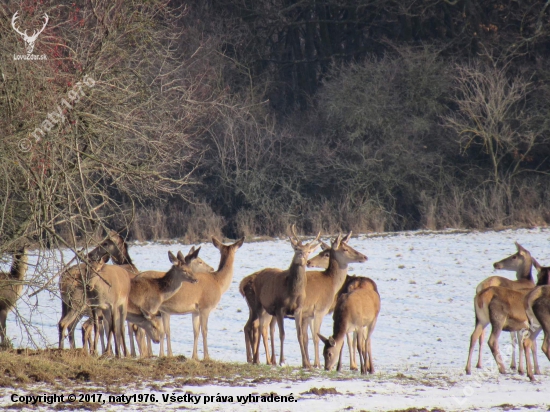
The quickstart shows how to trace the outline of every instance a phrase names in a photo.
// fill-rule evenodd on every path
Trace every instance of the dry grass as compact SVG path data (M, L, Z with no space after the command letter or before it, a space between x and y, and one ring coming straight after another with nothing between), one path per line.
M226 363L214 361L196 361L180 356L169 358L133 359L118 359L110 357L97 358L85 355L81 349L73 350L48 349L44 350L30 350L20 349L0 352L0 387L19 387L27 384L44 383L62 387L79 385L88 386L124 386L128 384L150 384L155 381L170 381L170 386L199 386L207 384L242 385L264 382L296 381L306 380L318 373L314 371L310 372L295 368L274 368L264 365L254 365L239 363Z

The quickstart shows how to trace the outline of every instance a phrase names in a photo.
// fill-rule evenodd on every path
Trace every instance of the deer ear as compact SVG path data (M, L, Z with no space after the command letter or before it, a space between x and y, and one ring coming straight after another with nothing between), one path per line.
M215 247L220 250L223 245L216 237L212 236L212 242Z
M526 249L517 242L515 242L515 244L517 248L518 252L529 252Z
M328 342L331 347L334 347L335 345L335 341L333 337L332 336L328 338Z
M172 264L175 265L178 263L178 259L173 254L170 250L168 253L168 255L169 259Z
M317 334L321 341L326 345L327 345L329 341L330 340L319 333Z
M185 258L181 252L182 251L178 251L177 255L176 255L179 262L184 263L185 259Z
M540 274L542 267L538 262L537 262L535 258L532 258L532 262L538 273L539 272Z
M193 250L189 252L185 258L181 258L182 262L190 263L193 260L197 258L200 251L201 247L199 247L195 250Z
M330 249L330 246L324 242L322 240L321 243L321 247L323 251Z
M188 255L194 252L195 250L195 246L193 245L188 253Z
M236 248L240 248L243 244L245 240L245 239L244 235L243 237L233 244L232 246L235 246Z

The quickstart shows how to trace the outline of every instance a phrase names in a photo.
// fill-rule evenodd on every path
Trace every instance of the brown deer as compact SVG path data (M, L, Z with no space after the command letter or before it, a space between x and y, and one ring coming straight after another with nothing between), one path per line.
M210 272L192 273L199 281L182 288L168 300L164 301L160 307L160 312L172 315L192 313L192 317L194 337L193 359L198 359L198 355L197 351L199 332L202 332L204 355L204 359L209 359L207 340L208 326L208 319L211 311L216 308L222 296L228 289L231 283L233 276L233 267L236 251L241 247L244 242L244 237L233 244L229 245L222 244L217 238L213 237L212 241L215 247L219 250L221 255L218 270L214 272ZM155 273L147 275L145 271L141 276L150 276L155 277Z
M535 380L530 359L530 351L533 350L533 355L535 363L535 374L540 374L540 372L537 361L535 340L542 329L544 332L544 337L542 349L550 361L550 267L542 267L535 261L533 261L538 272L537 279L537 287L526 295L524 299L524 306L530 326L528 335L524 338L523 345L525 353L527 368L527 374L531 382Z
M533 288L513 289L502 286L491 286L478 292L474 299L474 306L476 318L476 326L471 336L469 353L466 368L466 373L471 375L471 360L476 341L480 340L480 352L482 341L481 336L487 325L491 323L492 329L488 344L502 374L506 373L499 350L498 339L501 331L518 332L529 327L528 320L524 304L524 298ZM504 268L516 265L528 268L529 275L531 271L532 259L528 251L517 243L518 253L494 264L495 268ZM519 374L523 373L520 357ZM514 285L508 279L508 285ZM478 367L482 366L478 361Z
M319 367L320 365L318 333L323 319L333 305L335 296L344 283L347 273L348 264L354 262L358 263L367 261L367 257L349 246L348 242L351 237L351 232L343 238L340 236L335 239L330 247L322 242L323 251L317 256L308 261L308 267L326 265L327 269L323 271L306 271L307 280L306 287L306 296L302 311L302 319L306 356L309 361L307 326L311 327L315 348L315 359L314 366ZM240 290L249 305L254 299L254 292L250 286L257 274L257 272L243 279L240 286ZM258 317L255 313L251 312L247 323L244 328L245 334L245 341L259 338L252 338L258 329L259 323L252 320ZM271 326L272 348L273 357L269 357L267 346L267 334L265 328L261 331L264 341L268 363L276 364L275 358L273 337L274 331L274 322Z
M346 275L344 283L340 289L334 297L333 302L327 314L333 313L335 307L338 299L342 294L349 293L354 288L354 284L359 281L361 282L363 288L370 288L378 294L377 284L372 279L365 277L360 277L352 275ZM330 246L322 243L323 251L313 258L308 261L308 267L327 268L329 267L330 259ZM347 336L348 347L350 354L350 370L358 370L355 355L355 351L357 336L357 334L350 332ZM342 369L340 360L337 367L338 372ZM313 327L311 323L311 329L313 336L316 336ZM356 254L360 252L358 252L352 249ZM350 249L352 248L348 245Z
M8 314L15 306L22 293L24 279L27 271L28 263L28 255L26 245L18 250L13 255L13 260L11 268L9 272L0 272L0 346L5 347L7 343L6 323Z
M89 276L85 283L86 287L86 303L90 307L92 314L94 330L93 353L97 353L97 346L100 331L99 324L99 318L102 314L108 326L108 346L109 348L111 339L114 335L115 349L115 353L117 357L121 357L121 349L126 357L128 353L124 336L124 323L127 317L128 303L131 288L130 277L127 271L120 267L112 265L104 265L110 256L107 255L98 262L93 262L90 269Z
M374 368L371 347L371 336L374 330L380 310L380 297L377 290L373 289L371 279L358 277L350 280L346 289L350 292L341 294L336 304L333 315L333 335L328 338L318 335L325 345L323 351L325 362L325 370L330 371L337 362L341 364L341 356L344 340L349 332L355 332L357 336L357 349L359 353L361 369L361 374L374 373Z
M516 280L511 280L507 278L499 276L491 276L480 283L476 288L476 295L485 289L492 286L497 286L504 287L515 290L529 290L536 287L531 273L532 258L529 252L518 243L514 242L518 252L493 264L494 268L498 270L516 271ZM516 369L516 360L515 355L517 342L521 340L520 332L511 332L512 350L511 369ZM479 346L480 346L476 368L482 368L482 349L485 336L485 331L483 330L479 338ZM519 358L519 372L523 374L523 353L520 349Z
M296 324L298 340L302 357L302 367L311 367L305 348L302 313L306 295L307 278L305 269L307 262L308 255L321 244L317 242L320 236L320 231L315 239L308 243L304 244L296 238L294 225L292 231L296 239L289 238L294 251L294 255L290 267L286 270L275 269L271 268L262 270L255 275L253 285L255 296L254 312L259 320L259 331L264 330L264 324L265 320L271 321L270 316L275 316L278 324L281 350L280 355L280 364L284 365L284 341L285 337L284 326L284 317L290 315L294 317ZM259 363L259 337L257 332L254 344L254 363ZM272 363L275 357L273 352Z
M367 277L363 277L352 275L347 275L344 284L335 297L335 299L329 313L333 313L337 302L340 296L344 294L349 293L358 288L369 289L376 293L379 293L376 283L371 279ZM353 332L349 332L347 335L347 340L350 357L350 370L358 370L355 356L357 344L357 333ZM337 371L341 371L341 365L342 367L341 359L343 350L341 351L337 367Z
M196 249L194 245L183 259L191 273L209 273L214 272L214 269L205 262L198 256L201 246ZM162 313L162 318L164 330L160 340L160 348L159 355L160 357L164 356L164 339L166 336L167 344L167 356L173 356L170 337L170 315L166 313ZM147 339L147 347L142 340L139 344L142 355L153 356L150 339ZM152 271L148 271L142 276L154 278L162 276L164 272Z
M89 265L82 263L71 267L61 272L60 276L59 285L62 303L62 313L61 318L58 324L59 336L59 348L64 349L64 336L68 336L71 349L75 348L74 330L80 319L85 315L91 314L86 304L85 287L85 279L89 279ZM89 262L100 262L105 256L110 257L114 263L127 270L131 277L135 276L138 272L133 264L128 252L128 248L126 243L122 237L116 232L111 230L105 240L88 254L87 258Z

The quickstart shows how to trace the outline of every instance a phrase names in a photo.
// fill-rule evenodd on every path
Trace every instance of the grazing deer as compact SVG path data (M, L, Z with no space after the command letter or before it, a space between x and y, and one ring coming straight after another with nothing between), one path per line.
M363 288L370 288L378 294L377 284L369 278L350 275L346 275L344 283L334 297L333 302L326 314L333 313L335 307L339 296L345 293L349 293L352 289L355 282L359 279L363 282ZM308 261L308 267L315 267L328 269L330 262L330 254L331 247L323 243L322 245L323 251L313 258ZM350 370L358 370L355 355L355 350L357 334L350 332L347 337L348 346L350 354ZM349 258L353 258L354 254L358 254L357 258L357 262L365 261L368 258L356 251L348 245L346 245L349 250L347 250ZM312 336L317 337L321 324L316 332L313 327L313 322L310 323ZM339 362L336 370L341 371L341 362ZM347 242L351 233L342 242ZM364 256L365 260L361 260L361 256ZM316 348L318 348L318 344L315 342ZM313 341L318 343L318 340Z
M326 267L326 271L306 271L307 280L306 285L306 296L302 311L302 330L304 334L304 340L306 355L309 361L307 326L311 327L315 349L315 359L314 366L319 367L320 365L318 333L323 319L333 305L336 294L343 284L346 278L348 264L355 262L365 262L367 257L349 246L348 242L351 237L351 232L342 239L340 235L333 241L331 246L321 243L324 250L317 256L308 261L308 267ZM245 329L245 343L247 347L247 360L249 351L247 341L255 341L260 338L254 337L257 332L262 334L268 363L276 364L274 349L274 323L271 324L271 335L272 357L269 356L267 345L267 333L265 328L258 332L259 322L253 320L259 317L251 310ZM240 289L241 293L245 298L250 308L255 298L252 286L257 272L241 280Z
M466 368L466 373L471 375L471 360L476 342L479 338L481 353L482 335L487 325L491 323L492 329L488 344L502 374L506 373L499 350L498 339L501 331L518 332L529 327L528 320L524 304L524 298L533 288L520 288L516 290L502 286L491 286L478 292L474 299L474 306L476 318L476 326L471 336L469 353ZM528 251L516 243L519 252L494 264L495 268L504 268L516 265L529 271L529 277L531 272L532 258ZM506 282L502 284L513 285L513 282L503 278ZM518 372L523 373L520 356L520 366ZM523 282L528 286L529 282ZM479 361L478 367L482 366Z
M371 279L367 277L363 277L352 275L347 275L344 284L335 297L335 299L329 313L333 313L337 302L340 296L344 294L349 293L358 288L369 289L376 293L379 293L376 283ZM348 332L347 336L347 340L350 356L350 370L358 370L355 356L357 344L357 333L353 332ZM341 361L343 350L341 351L337 367L337 371L341 371L342 362Z
M197 280L188 268L183 255L179 251L176 258L171 252L167 252L172 266L169 271L165 272L163 276L159 278L151 278L139 275L131 280L131 292L129 298L132 303L140 308L145 317L151 317L159 311L161 305L179 291L184 281L192 284L197 283ZM194 253L198 254L200 248Z
M189 252L183 259L191 273L209 273L214 272L214 269L201 259L198 255L201 247L196 248L192 246ZM163 312L162 317L164 332L161 337L160 342L160 347L159 356L164 356L164 345L163 343L165 336L167 341L167 352L168 356L173 356L170 337L170 315ZM148 339L146 349L142 340L140 343L140 352L142 356L146 353L149 356L153 356L150 339ZM152 271L142 272L141 277L148 277L152 278L161 277L164 272Z
M371 347L371 336L376 324L380 308L380 297L369 278L358 278L351 279L347 286L348 293L341 294L336 304L333 315L333 335L328 338L318 335L325 345L323 351L325 362L325 370L330 371L337 362L341 364L341 357L344 339L350 332L355 332L357 336L357 349L359 353L361 369L361 374L374 373L374 368Z
M530 351L533 350L533 354L535 365L535 374L540 374L536 353L536 345L535 340L542 329L544 332L544 337L542 349L550 361L550 267L542 267L535 261L533 261L538 272L537 279L537 287L526 295L524 299L524 306L530 327L528 335L524 338L523 345L525 353L527 368L527 375L531 381L535 381L530 359Z
M7 346L7 340L6 323L8 314L15 306L22 293L24 279L27 271L28 263L28 255L26 245L18 250L13 255L13 260L11 268L9 272L0 272L0 346Z
M317 242L320 236L320 231L314 240L306 244L298 241L293 224L292 229L295 239L289 238L294 251L294 255L290 267L286 270L275 269L271 268L262 270L255 275L253 286L255 294L255 314L259 320L259 331L263 330L265 319L271 320L268 316L275 316L278 324L281 350L280 355L280 364L284 365L284 341L285 337L284 326L284 316L293 315L295 319L298 339L302 357L302 367L311 367L305 348L302 317L303 304L306 298L306 290L307 278L305 268L309 254L321 244ZM254 363L259 363L259 337L256 333L254 345ZM272 361L276 358L273 352Z
M164 314L174 315L192 313L193 330L194 334L193 359L198 359L198 355L197 351L199 334L202 331L204 359L209 359L207 340L208 326L208 319L211 312L218 304L222 296L228 289L231 283L233 276L233 267L236 251L241 247L244 242L244 237L233 244L229 245L224 245L216 238L212 236L212 241L215 247L219 250L221 255L218 270L214 272L208 272L192 273L199 281L182 288L169 299L163 302L159 310ZM145 271L141 276L148 276Z
M536 287L531 273L532 258L529 252L518 243L514 242L518 252L493 264L494 268L498 270L516 271L516 280L511 280L507 278L499 276L491 276L480 283L476 288L476 295L488 287L497 286L504 287L515 290L529 290ZM516 369L516 357L515 359L517 341L521 342L521 335L519 331L517 332L511 332L512 350L511 369ZM480 346L478 358L477 368L482 368L482 349L485 336L485 331L483 330L479 338L479 346ZM523 353L520 349L519 354L519 372L523 374Z

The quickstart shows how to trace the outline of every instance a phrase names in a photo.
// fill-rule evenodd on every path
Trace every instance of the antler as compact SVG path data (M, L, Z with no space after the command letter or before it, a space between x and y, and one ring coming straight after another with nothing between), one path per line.
M315 239L308 243L307 246L310 247L314 244L313 243L317 242L319 240L321 232L319 231ZM317 244L315 247L318 246Z
M15 25L15 21L19 16L18 17L18 12L16 11L17 12L13 15L11 23L13 28L17 33L26 38L27 37L29 37L26 35L26 31L23 33L20 31L18 29Z
M299 239L296 233L295 226L295 224L292 224L291 227L291 234L294 239L296 243L301 245L302 243Z
M20 31L19 31L15 25L15 20L19 17L17 11L12 18L12 26L17 33L24 37L24 39L28 42L32 42L36 40L38 36L45 28L49 20L47 13L44 13L44 15L45 21L43 26L39 31L35 30L33 31L33 35L29 37L27 34L27 30L26 29L24 33Z
M49 18L47 14L45 12L44 17L45 17L45 21L43 27L38 31L33 31L33 35L28 39L31 41L35 41L38 36L45 28L49 20Z

